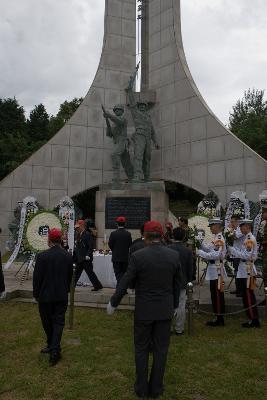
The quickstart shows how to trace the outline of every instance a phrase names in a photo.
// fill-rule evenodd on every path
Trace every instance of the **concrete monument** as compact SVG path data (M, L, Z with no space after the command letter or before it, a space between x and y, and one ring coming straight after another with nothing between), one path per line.
M152 99L155 105L151 111L151 118L161 150L151 149L151 179L155 181L174 181L185 185L205 194L210 190L214 191L224 206L232 191L238 190L246 192L249 200L257 201L259 193L266 189L267 171L267 162L243 143L224 127L208 107L198 90L190 73L185 57L181 32L180 0L148 0L139 2L141 13L138 17L142 25L141 94L134 94L142 99ZM30 195L36 197L44 207L51 208L65 195L72 196L87 189L112 182L113 176L111 156L113 150L112 139L105 135L106 124L102 114L101 103L109 112L115 104L127 104L125 89L130 76L136 65L136 0L105 0L105 30L103 48L99 66L93 83L84 100L73 116L59 132L45 145L3 180L0 184L0 225L3 229L2 246L8 238L8 223L12 221L17 202ZM128 130L134 130L134 123L128 123Z

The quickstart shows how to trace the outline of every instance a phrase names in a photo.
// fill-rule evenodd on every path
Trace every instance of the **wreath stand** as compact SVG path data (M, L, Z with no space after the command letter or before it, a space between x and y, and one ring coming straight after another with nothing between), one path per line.
M22 285L26 279L27 280L28 280L30 271L31 269L34 270L34 267L36 255L35 253L31 253L29 257L27 257L20 267L18 271L15 273L15 277L16 277L22 272L20 280L20 285Z

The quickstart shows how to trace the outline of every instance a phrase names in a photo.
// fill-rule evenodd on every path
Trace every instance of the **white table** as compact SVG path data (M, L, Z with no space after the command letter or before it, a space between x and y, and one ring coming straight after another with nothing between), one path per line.
M117 283L113 268L113 265L111 259L111 255L94 255L93 264L93 269L101 283L102 283L103 287L110 288L115 288ZM92 285L85 271L83 271L81 276L78 282L78 284L88 286L86 285L92 286Z

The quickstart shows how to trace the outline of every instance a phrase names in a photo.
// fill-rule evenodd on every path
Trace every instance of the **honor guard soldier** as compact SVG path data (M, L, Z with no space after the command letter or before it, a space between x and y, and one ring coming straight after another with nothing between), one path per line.
M240 250L242 247L244 240L245 236L242 233L239 226L239 217L235 215L234 214L231 218L230 228L232 229L233 233L233 247L234 247ZM236 290L232 292L229 293L234 294L236 294L236 297L242 297L241 292L241 291L238 285L237 274L240 259L236 257L232 257L233 267L234 268L235 280Z
M263 233L263 237L261 242L262 256L262 274L264 283L264 287L267 287L267 199L262 209L262 220L265 221L264 229ZM264 302L266 305L265 301Z
M0 252L0 300L6 299L4 298L6 297L5 286L4 277L2 267L1 254L1 250ZM2 231L0 227L0 229L0 234Z
M256 280L255 276L257 272L254 263L257 258L257 244L256 240L251 231L253 220L244 219L239 222L240 229L242 233L245 237L241 249L234 246L229 248L233 257L239 258L240 260L237 273L238 286L240 289L242 296L243 304L247 314L249 321L242 324L243 328L260 328L260 323L258 317L258 310L256 304L256 299L254 291L256 284Z
M212 321L208 321L206 324L209 326L224 326L224 319L223 315L225 311L224 288L224 278L226 277L226 273L223 265L223 261L225 257L226 251L226 247L224 238L222 232L222 221L218 218L214 218L209 221L209 226L211 231L213 235L213 239L207 246L202 244L200 250L197 250L197 255L207 261L208 263L206 274L206 280L210 281L210 288L213 311L216 316L216 319Z

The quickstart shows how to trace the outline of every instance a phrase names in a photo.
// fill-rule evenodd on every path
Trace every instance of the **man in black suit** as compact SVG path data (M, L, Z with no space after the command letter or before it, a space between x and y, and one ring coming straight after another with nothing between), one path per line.
M1 250L0 252L0 300L6 299L4 298L6 297L5 286L4 277L2 267L1 254ZM2 231L0 227L0 229L0 234Z
M141 249L145 247L144 236L144 224L143 224L140 229L140 234L141 234L140 238L138 238L133 241L131 246L129 250L129 256L130 256L136 251Z
M127 269L128 265L129 249L132 243L132 238L130 233L126 229L126 218L122 216L116 218L117 227L116 231L111 232L108 245L112 252L112 259L113 267L117 282L117 286L125 273Z
M48 240L49 249L37 255L33 278L33 296L38 302L40 315L43 327L47 337L47 346L41 350L41 353L50 353L50 362L53 366L58 362L61 356L61 348L60 344L65 322L65 315L68 303L68 293L70 290L73 268L72 256L65 250L61 247L62 233L59 229L54 228L49 231Z
M177 312L175 316L176 319L175 330L176 335L180 335L184 334L185 313L186 303L186 292L187 284L192 281L193 271L193 254L191 250L187 248L185 242L184 244L184 239L186 234L185 230L179 227L173 230L174 242L168 246L170 248L178 252L180 257L181 267L182 271L183 279L180 292L179 301L179 306Z
M145 224L144 231L146 247L135 252L130 259L129 266L107 307L108 314L112 314L120 302L125 292L129 285L135 282L136 297L135 306L134 331L136 374L135 392L138 397L147 397L158 398L163 392L163 381L170 338L171 322L175 310L178 306L179 296L179 291L181 280L181 272L180 261L178 253L168 248L161 243L161 238L163 234L163 229L161 224L157 221L150 221ZM153 363L149 381L148 380L148 371L149 353L152 344Z
M76 242L74 253L74 259L77 264L76 268L75 283L76 285L84 269L86 273L93 286L92 291L98 291L103 288L102 284L98 279L93 269L93 261L94 239L93 234L84 228L86 228L84 220L78 220L75 225L76 233L77 233Z

